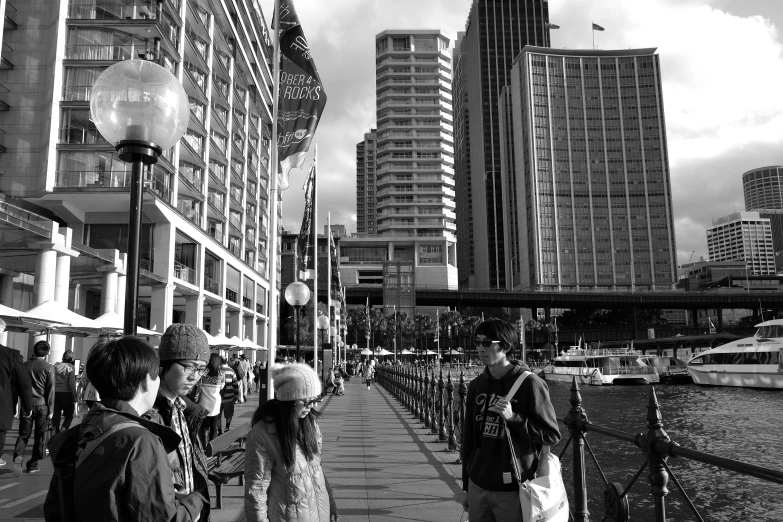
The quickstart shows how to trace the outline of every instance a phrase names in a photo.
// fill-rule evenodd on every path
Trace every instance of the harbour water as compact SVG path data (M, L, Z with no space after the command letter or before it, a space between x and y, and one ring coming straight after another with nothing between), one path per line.
M733 388L703 387L692 385L656 385L655 389L661 406L664 428L672 440L688 448L783 471L783 392ZM668 462L677 478L705 520L723 522L746 520L757 522L783 522L782 486L682 458L670 458ZM646 432L646 417L650 386L581 386L582 404L590 422L631 434ZM587 438L609 482L619 482L625 488L644 462L641 450L634 445L589 432ZM629 492L630 521L655 521L646 469ZM585 464L587 472L590 519L600 522L604 518L603 481L586 449ZM683 500L672 480L668 483L669 493L666 500L667 520L679 522L697 520ZM570 384L549 381L550 394L559 419L563 420L570 408ZM573 488L571 446L563 457L563 473L569 495ZM563 426L563 440L552 452L559 455L568 436Z

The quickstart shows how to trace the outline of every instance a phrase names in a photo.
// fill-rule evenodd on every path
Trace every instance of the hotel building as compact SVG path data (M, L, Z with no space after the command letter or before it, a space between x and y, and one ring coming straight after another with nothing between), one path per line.
M762 218L758 212L737 212L712 220L712 227L708 228L706 232L710 261L715 262L738 260L743 261L750 275L764 275L775 274L775 258L770 220L766 218Z
M0 93L0 191L6 197L0 206L2 304L25 310L51 298L90 318L109 311L123 315L130 171L96 129L88 112L92 84L105 69L118 61L141 58L152 60L175 75L187 91L191 113L186 135L144 172L139 324L161 332L172 322L184 322L265 345L268 291L269 160L271 133L271 39L258 0L199 1L171 0L76 0L53 2L46 0L6 1ZM84 358L93 340L67 340L76 350L76 358ZM51 360L58 360L66 341L56 335ZM26 351L24 336L14 335L14 347Z

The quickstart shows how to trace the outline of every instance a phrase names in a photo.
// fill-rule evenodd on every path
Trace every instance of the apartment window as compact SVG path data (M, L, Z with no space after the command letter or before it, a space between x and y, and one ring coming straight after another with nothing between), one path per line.
M225 295L226 299L235 303L238 303L238 299L241 277L240 271L227 264L226 279L226 290Z
M421 245L419 248L419 264L443 264L442 248L441 245Z
M392 37L393 49L395 51L410 51L410 41L408 37Z

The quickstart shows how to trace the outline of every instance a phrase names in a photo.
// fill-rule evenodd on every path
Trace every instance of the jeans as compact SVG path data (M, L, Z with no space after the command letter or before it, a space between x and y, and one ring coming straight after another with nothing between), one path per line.
M519 494L517 491L507 492L499 492L486 490L478 486L470 480L468 490L468 500L469 506L468 515L470 522L517 522L523 520L521 507L519 499Z
M202 440L205 447L212 440L217 437L221 422L221 416L219 412L216 416L208 416L204 418L201 428Z
M6 435L8 430L0 430L0 459L2 458L4 450L6 438Z
M71 392L55 392L54 412L52 422L55 432L59 432L61 430L67 430L70 426L74 416L75 407L74 406L74 399ZM60 426L60 420L61 414L64 414L64 419L62 429Z
M14 453L14 459L17 457L23 457L30 436L34 429L34 441L31 459L27 463L27 470L38 467L38 461L44 458L44 449L43 445L44 437L44 433L48 428L48 408L44 405L33 405L32 416L28 418L20 418L19 429L19 435L16 442Z

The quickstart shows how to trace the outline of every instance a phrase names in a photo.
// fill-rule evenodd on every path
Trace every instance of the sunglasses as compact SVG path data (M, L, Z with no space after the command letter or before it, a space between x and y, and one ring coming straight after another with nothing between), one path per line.
M480 340L476 339L475 341L474 339L474 346L478 347L480 345L485 348L491 347L490 346L494 343L499 343L502 341L499 341L487 339Z
M302 402L304 407L309 407L314 405L320 402L319 398L314 398L312 399L301 399L301 403Z

